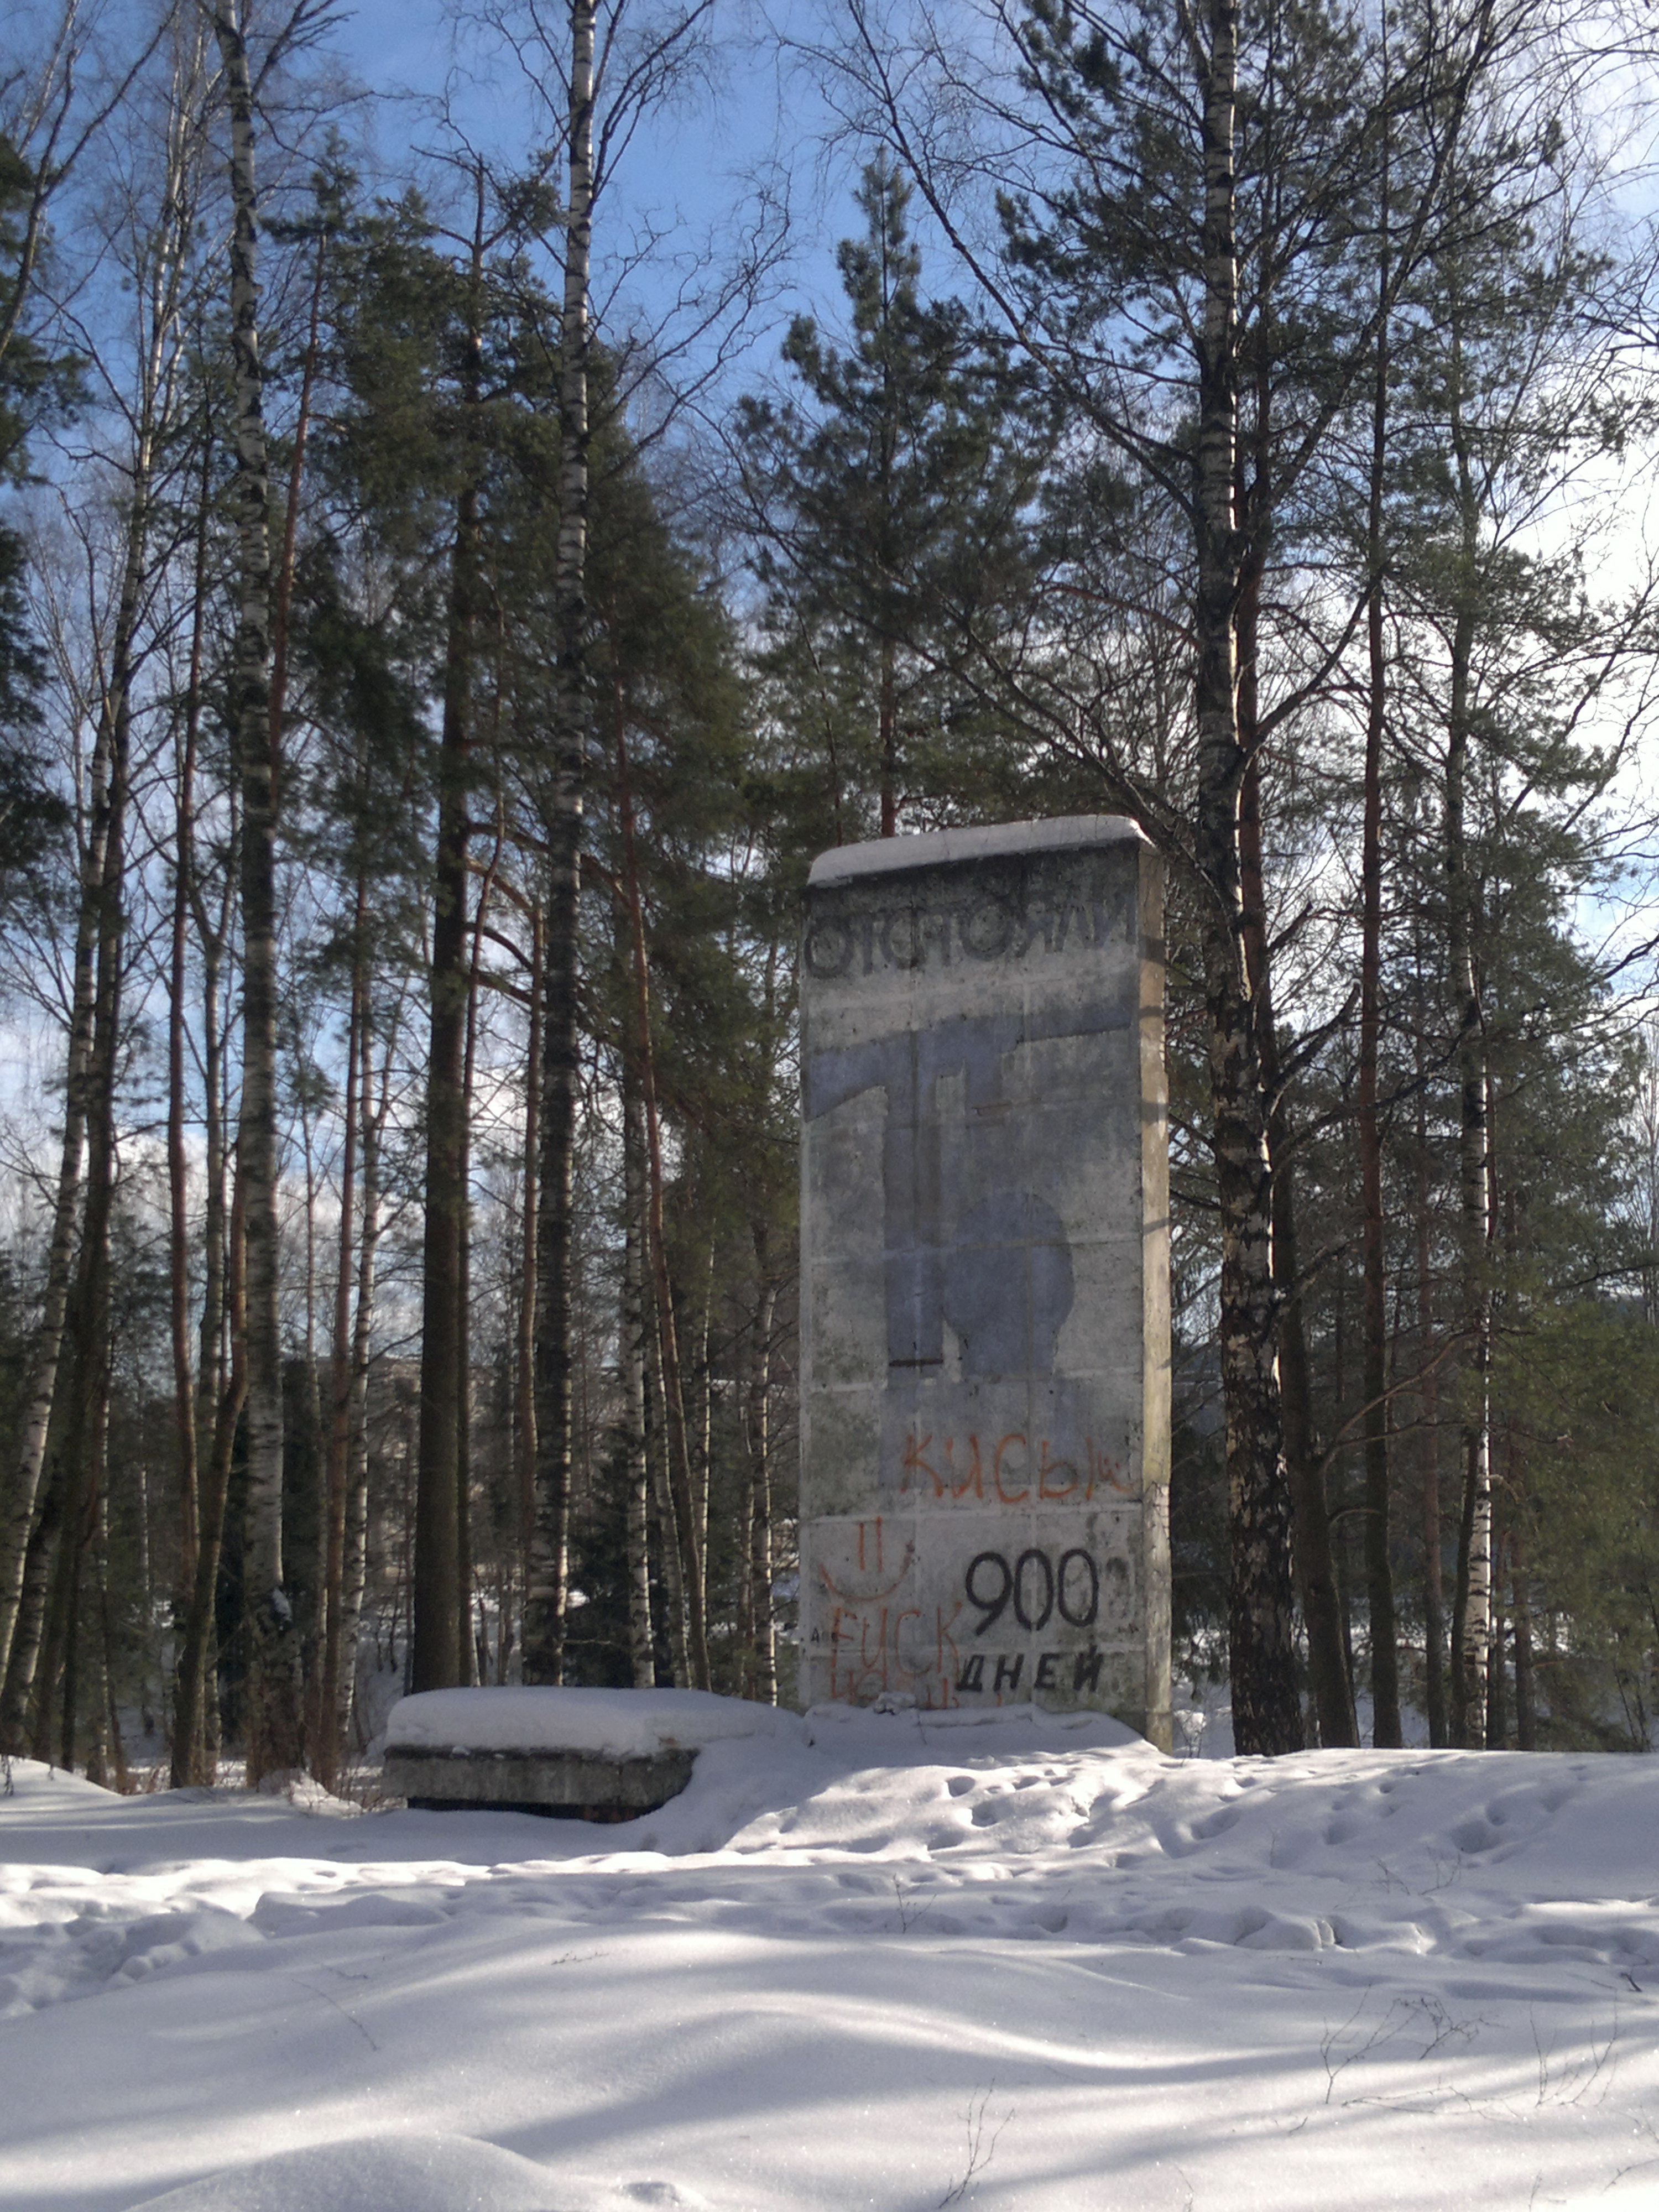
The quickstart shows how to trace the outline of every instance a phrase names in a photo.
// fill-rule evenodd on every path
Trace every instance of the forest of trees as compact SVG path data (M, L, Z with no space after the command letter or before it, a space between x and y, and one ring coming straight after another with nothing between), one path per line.
M1127 812L1163 853L1169 879L1176 1416L1173 1500L1178 1670L1228 1680L1241 1750L1400 1741L1419 1715L1435 1744L1650 1748L1659 1680L1659 1070L1650 757L1659 678L1659 545L1644 538L1659 398L1649 33L1566 1L963 0L958 17L830 0L787 66L815 86L852 191L833 279L780 324L785 278L817 263L763 198L696 255L612 211L661 114L693 107L723 62L766 74L710 0L456 0L474 69L510 88L523 144L481 151L443 99L412 114L344 72L319 0L37 0L0 82L0 1744L123 1784L140 1749L178 1784L306 1770L338 1784L398 1690L523 1680L793 1694L796 921L811 857L842 842L1037 814Z

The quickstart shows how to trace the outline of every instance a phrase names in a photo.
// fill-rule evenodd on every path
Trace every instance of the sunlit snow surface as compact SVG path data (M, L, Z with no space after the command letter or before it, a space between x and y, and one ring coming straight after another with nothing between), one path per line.
M637 2206L927 2212L951 2204L1024 2212L1297 2212L1297 2208L1659 2206L1659 1760L1356 1752L1267 1760L1170 1761L1142 1744L1026 1721L939 1731L901 1713L711 1744L684 1797L631 1825L606 1828L508 1814L369 1814L222 1793L119 1798L21 1762L0 1807L0 2207L89 2212L167 2203L177 2212L627 2212Z

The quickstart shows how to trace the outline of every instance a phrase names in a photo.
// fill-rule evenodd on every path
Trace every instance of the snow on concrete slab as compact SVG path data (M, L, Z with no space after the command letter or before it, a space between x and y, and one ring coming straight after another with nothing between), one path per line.
M801 1738L799 1717L771 1705L696 1691L505 1686L426 1692L405 1697L392 1707L386 1731L389 1747L422 1752L477 1751L567 1752L618 1759L651 1756L664 1750L697 1749L719 1741L759 1736Z

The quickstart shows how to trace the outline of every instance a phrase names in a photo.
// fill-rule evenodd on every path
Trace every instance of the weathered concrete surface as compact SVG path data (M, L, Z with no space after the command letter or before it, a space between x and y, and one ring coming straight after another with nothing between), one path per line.
M389 1744L382 1768L386 1789L427 1809L508 1809L593 1820L623 1819L656 1809L686 1788L696 1760L696 1750L664 1751L650 1756L615 1759L579 1753L458 1750L446 1754Z
M908 1692L923 1706L1025 1702L1107 1710L1168 1746L1170 1725L1168 1164L1163 1042L1164 960L1161 865L1130 823L1093 817L889 841L822 855L808 887L801 963L803 1087L801 1528L805 1700L860 1702Z

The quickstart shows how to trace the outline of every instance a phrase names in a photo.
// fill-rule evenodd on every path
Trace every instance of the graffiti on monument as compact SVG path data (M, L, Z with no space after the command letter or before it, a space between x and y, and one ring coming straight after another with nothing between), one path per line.
M809 975L822 981L886 971L951 966L955 959L984 963L1106 945L1120 920L1121 900L1092 885L1060 892L1055 898L1029 897L1015 902L993 892L959 901L930 901L923 907L906 901L866 907L853 915L814 917L806 932L803 954Z
M1039 1188L1044 1165L1011 1125L1015 1056L1030 1044L1127 1031L1133 1018L1125 1006L1097 1001L969 1018L809 1053L805 1071L805 1112L814 1119L871 1089L885 1091L882 1144L884 1280L888 1379L882 1403L879 1482L884 1491L934 1505L1090 1500L1103 1488L1124 1491L1125 1443L1102 1437L1088 1392L1056 1370L1059 1340L1076 1297L1073 1253L1060 1214ZM939 1085L954 1079L958 1112L940 1112ZM1041 1419L1034 1419L1028 1384L1041 1382ZM946 1328L955 1355L947 1365Z
M1091 842L1014 825L1000 851L991 832L972 856L929 843L891 872L885 854L815 872L802 939L805 1273L803 1656L810 1696L862 1704L895 1694L925 1710L1038 1702L1137 1710L1142 1696L1144 1384L1145 862L1126 837Z
M964 1205L961 1184L983 1188L1006 1141L998 1109L1007 1104L1009 1057L1028 1044L1127 1030L1132 1018L1127 1008L1094 1003L977 1018L810 1053L805 1072L805 1113L814 1120L871 1088L887 1096L883 1140L886 1316L889 1369L935 1369L944 1364L944 1322L958 1336L964 1375L1053 1374L1059 1334L1073 1301L1071 1253L1059 1215L1040 1194L1006 1186ZM969 1146L947 1156L936 1088L945 1078L963 1078Z
M937 1599L929 1601L916 1589L915 1543L878 1516L858 1522L839 1556L819 1569L831 1605L824 1627L811 1633L828 1664L830 1695L857 1701L884 1692L911 1691L930 1706L951 1706L963 1695L1013 1698L1022 1692L1076 1695L1097 1689L1108 1648L1120 1642L1135 1615L1137 1595L1133 1569L1106 1529L1077 1527L1046 1541L992 1546L957 1559Z

